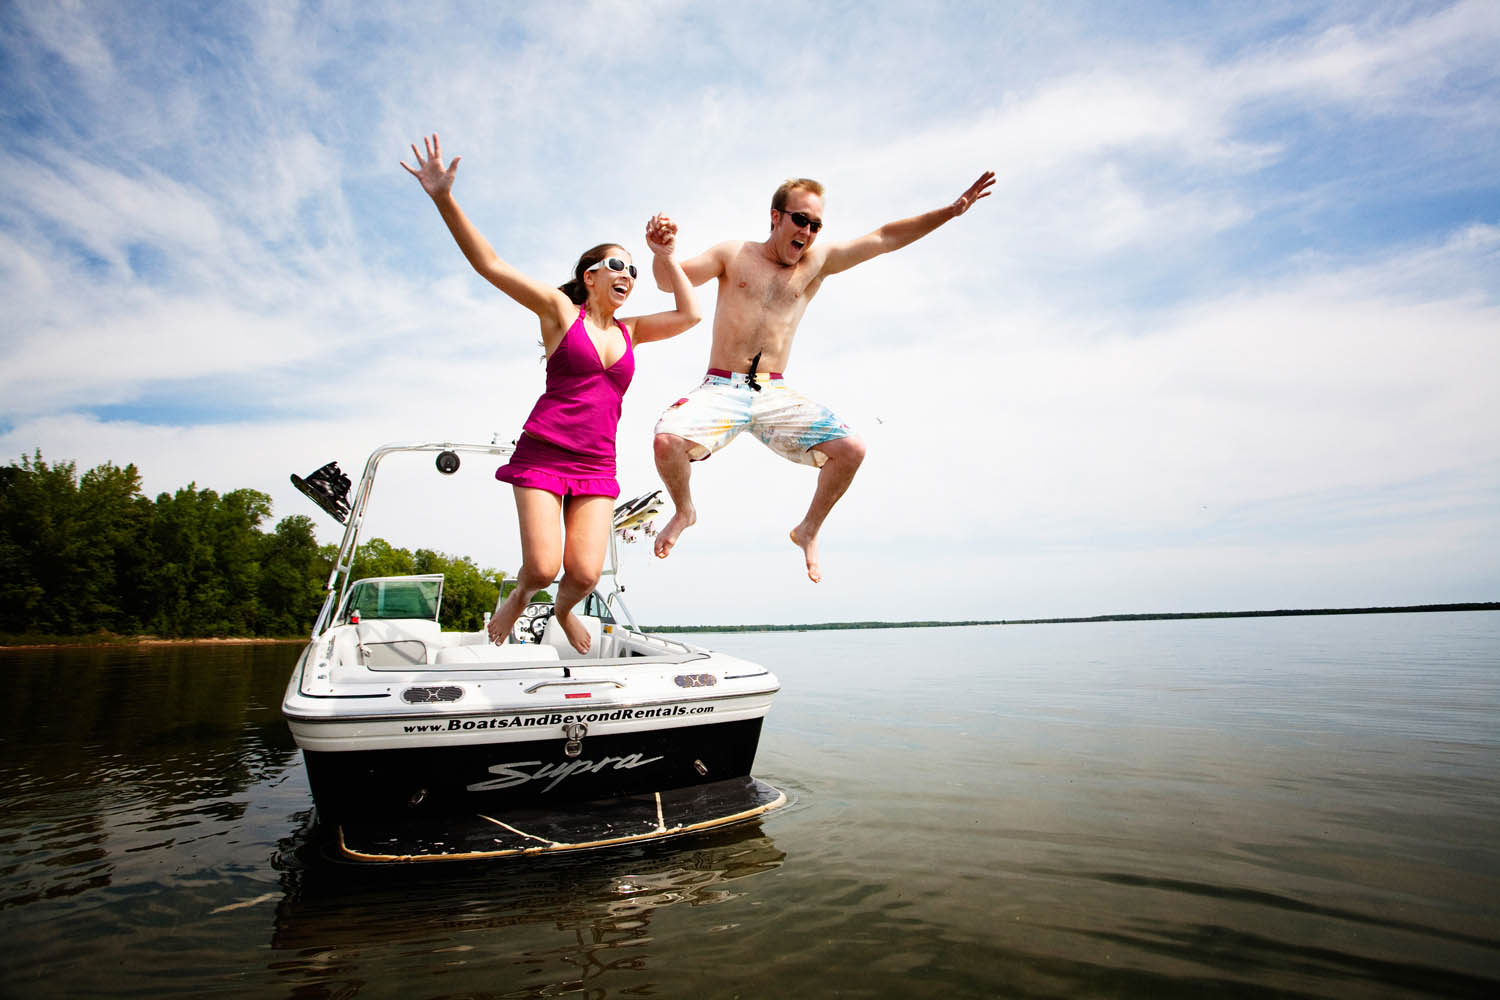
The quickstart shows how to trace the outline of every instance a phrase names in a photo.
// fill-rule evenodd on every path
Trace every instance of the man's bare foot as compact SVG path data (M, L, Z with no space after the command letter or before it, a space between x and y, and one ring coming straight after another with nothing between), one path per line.
M813 583L821 582L821 576L818 560L817 534L803 535L804 528L800 525L789 533L790 539L803 550L805 558L808 576Z
M524 596L520 587L515 587L508 598L498 604L488 625L487 632L492 644L504 644L525 606L525 602L517 599Z
M664 529L659 532L654 543L654 553L659 558L665 559L670 553L682 531L696 523L695 511L691 508L678 508Z
M587 654L591 646L591 638L588 630L584 624L571 612L555 614L555 618L564 631L573 647L581 654Z

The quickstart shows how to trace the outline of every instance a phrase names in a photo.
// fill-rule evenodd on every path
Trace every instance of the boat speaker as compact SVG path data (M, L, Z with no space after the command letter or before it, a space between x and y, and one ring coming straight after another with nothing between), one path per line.
M445 450L438 455L436 459L436 466L439 471L446 475L450 475L456 472L460 465L460 460L457 454L453 451L449 450Z

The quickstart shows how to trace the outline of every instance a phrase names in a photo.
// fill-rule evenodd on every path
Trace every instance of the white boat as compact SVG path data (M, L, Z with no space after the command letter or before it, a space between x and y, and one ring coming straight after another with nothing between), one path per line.
M640 630L625 605L618 576L618 541L644 529L660 507L659 493L619 505L600 587L576 610L591 635L591 650L582 656L567 641L545 602L531 604L504 644L491 643L485 630L449 631L440 624L444 579L441 574L359 578L358 545L376 475L384 461L400 456L436 457L437 477L422 495L434 509L468 455L485 457L468 469L499 495L492 474L513 447L444 442L385 446L371 454L351 500L343 496L348 483L333 463L294 483L346 526L322 610L289 681L281 708L304 758L320 822L336 828L338 849L348 858L379 861L469 858L569 850L668 836L750 820L786 802L781 792L750 776L763 721L780 686L774 673L757 664Z

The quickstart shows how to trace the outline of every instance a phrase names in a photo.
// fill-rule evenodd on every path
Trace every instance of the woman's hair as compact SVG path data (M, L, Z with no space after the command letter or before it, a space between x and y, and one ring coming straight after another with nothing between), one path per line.
M575 266L572 279L560 286L559 290L566 294L575 305L581 305L587 300L587 288L584 281L584 274L588 268L609 255L608 251L612 249L624 249L620 243L608 242L597 245L583 253Z

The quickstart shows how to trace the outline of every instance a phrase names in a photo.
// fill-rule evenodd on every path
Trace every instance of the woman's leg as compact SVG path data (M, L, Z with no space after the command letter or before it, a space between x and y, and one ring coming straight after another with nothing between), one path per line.
M554 614L573 646L581 653L588 653L591 641L588 632L573 613L574 608L593 590L599 581L612 527L613 499L602 496L570 496L562 502L565 537L562 559L563 577L556 597Z
M499 603L488 627L488 633L492 642L503 643L534 593L547 587L555 580L562 561L563 543L560 521L562 497L544 490L515 486L514 491L519 521L522 558L522 564L517 575L517 585L508 597Z

